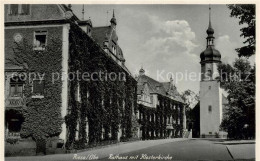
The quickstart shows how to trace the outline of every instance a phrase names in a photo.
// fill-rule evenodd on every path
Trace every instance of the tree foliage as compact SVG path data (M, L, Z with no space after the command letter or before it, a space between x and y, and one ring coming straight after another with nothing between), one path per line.
M199 95L195 93L195 92L188 89L189 90L184 91L181 96L187 106L187 108L194 108L198 102L199 100Z
M243 25L243 27L239 30L242 32L240 36L245 38L246 39L244 43L246 45L235 50L238 52L238 56L240 57L242 56L249 57L255 54L255 5L253 4L233 4L231 5L227 5L231 12L230 16L233 17L239 18L239 25Z
M222 87L227 91L228 95L227 100L228 98L228 107L225 111L224 117L221 126L222 129L228 132L229 137L238 139L251 137L255 137L255 66L251 66L247 59L236 59L232 66L228 64L219 64L218 68L220 75L219 79Z
M193 136L198 137L199 135L199 116L199 109L194 107L199 107L199 95L195 93L195 92L188 89L182 93L182 97L186 105L186 109L185 107L186 113L186 121L188 130L192 129L193 133L192 131Z

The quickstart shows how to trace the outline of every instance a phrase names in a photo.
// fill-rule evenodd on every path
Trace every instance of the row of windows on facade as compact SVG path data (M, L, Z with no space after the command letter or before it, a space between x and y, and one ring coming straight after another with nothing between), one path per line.
M152 104L153 104L153 96L152 95L148 95L144 94L142 95L138 95L138 100L141 101L146 102ZM170 105L172 109L173 108L174 110L177 109L176 105ZM157 101L157 105L160 105L160 101L158 99Z
M9 7L9 15L19 15L17 14L22 15L29 15L30 13L30 5L28 4L10 4Z
M77 102L81 103L81 99L80 88L80 86L78 82L75 94L75 98ZM104 99L101 99L101 106L104 107L105 105ZM123 111L125 108L125 102L123 99L122 105ZM87 98L89 98L89 94L90 95L88 90L87 93ZM112 103L112 98L110 98L110 103Z
M171 116L166 118L166 123L169 124L175 124L176 123L176 119L172 119L174 118ZM140 119L142 121L144 119L144 115L138 111L137 115L137 119ZM155 120L155 115L151 115L149 118L149 121L152 122L152 120ZM177 123L180 123L180 118L177 118ZM154 117L153 119L151 118Z
M34 40L33 42L34 50L44 50L47 44L47 31L35 31L34 34ZM115 56L117 52L117 51L115 46L113 44L112 47L112 52Z
M13 97L22 97L23 95L23 91L25 82L19 79L13 78L12 80L11 78L10 85L10 96ZM35 95L39 95L43 96L44 94L44 82L45 84L44 80L33 80L32 93Z

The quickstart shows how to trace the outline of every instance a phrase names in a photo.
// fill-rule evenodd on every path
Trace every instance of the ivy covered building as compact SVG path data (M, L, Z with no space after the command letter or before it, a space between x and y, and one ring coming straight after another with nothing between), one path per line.
M116 34L116 19L114 13L111 21L111 25L103 27L93 27L90 20L81 20L72 12L71 5L64 5L44 4L39 5L23 4L10 4L5 6L5 125L5 138L7 142L11 140L21 141L30 138L36 141L37 151L41 151L45 148L47 142L49 147L56 146L55 140L60 139L66 142L67 149L76 148L83 148L87 144L96 143L107 140L115 140L128 139L134 136L137 130L134 122L137 109L137 83L130 73L125 65L125 60L121 49L118 44L118 38ZM114 73L115 79L107 79L110 73ZM96 73L102 73L102 78Z
M173 82L172 77L169 82L159 82L151 78L145 74L145 69L141 68L138 76L136 79L138 82L137 86L138 104L138 110L137 114L140 125L138 132L138 135L143 139L168 138L178 137L182 137L186 129L186 125L185 104Z

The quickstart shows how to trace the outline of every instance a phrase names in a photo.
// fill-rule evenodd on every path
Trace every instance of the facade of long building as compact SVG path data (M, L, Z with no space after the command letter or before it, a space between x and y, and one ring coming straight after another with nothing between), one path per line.
M145 74L144 68L140 69L138 77L136 79L138 83L137 85L138 105L138 117L140 124L139 132L139 136L144 139L164 138L183 137L183 133L185 132L186 128L186 123L185 104L174 83L172 77L169 82L159 82L151 78Z

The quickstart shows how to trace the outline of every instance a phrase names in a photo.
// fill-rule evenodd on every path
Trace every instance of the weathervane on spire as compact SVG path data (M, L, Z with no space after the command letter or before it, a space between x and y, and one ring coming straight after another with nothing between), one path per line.
M211 37L213 37L214 31L213 27L212 29L211 20L211 6L209 3L209 25L207 30L207 34Z
M209 3L209 27L211 27L211 5Z

